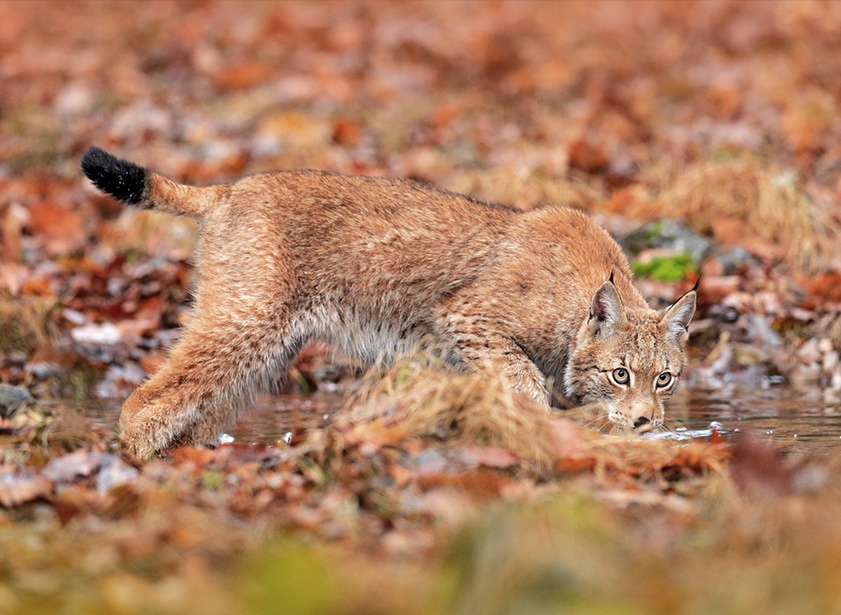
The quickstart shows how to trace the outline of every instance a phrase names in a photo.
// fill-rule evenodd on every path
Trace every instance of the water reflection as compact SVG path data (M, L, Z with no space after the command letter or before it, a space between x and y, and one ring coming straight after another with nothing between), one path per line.
M225 442L250 443L273 443L282 440L288 441L293 437L297 440L299 436L311 428L322 427L338 412L342 404L343 396L338 392L318 392L310 394L289 394L260 396L254 404L242 413L235 427L230 430ZM113 429L117 424L122 400L114 398L93 398L86 403L84 412L94 428ZM59 406L63 402L56 402Z
M733 433L749 432L776 447L796 452L829 453L841 446L841 404L820 399L820 394L810 395L783 387L736 390L724 392L685 387L677 392L668 405L667 425L676 440L707 439L711 435L710 423L718 423L717 431L727 437ZM259 398L256 404L244 412L230 434L238 443L270 443L292 439L297 442L307 430L325 426L341 408L343 397L341 391L307 394L268 395ZM115 400L92 400L88 414L96 426L113 427L118 419L120 401Z
M764 389L738 390L723 392L687 388L677 393L668 407L669 427L677 432L709 430L710 422L720 422L725 434L741 431L748 432L766 441L776 448L781 447L794 452L829 453L841 445L841 407L836 401L823 401L819 391L812 395L782 387L772 387Z
M267 443L296 440L309 429L324 427L340 409L344 397L339 392L317 392L309 394L289 394L260 397L255 405L242 414L236 425L229 433L237 443Z

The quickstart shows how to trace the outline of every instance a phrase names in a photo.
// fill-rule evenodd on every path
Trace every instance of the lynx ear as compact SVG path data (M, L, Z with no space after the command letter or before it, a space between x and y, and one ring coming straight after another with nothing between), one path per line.
M592 300L589 318L590 331L594 337L610 335L627 322L625 311L612 282L608 280L596 292Z
M667 340L682 348L688 337L688 327L695 312L696 304L696 288L693 288L681 297L666 310L660 324L665 331Z

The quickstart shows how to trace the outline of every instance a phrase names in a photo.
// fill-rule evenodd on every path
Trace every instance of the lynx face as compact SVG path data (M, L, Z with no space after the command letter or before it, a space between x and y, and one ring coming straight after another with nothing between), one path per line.
M580 330L578 343L567 365L564 377L565 393L575 403L583 404L601 402L607 409L608 418L615 425L627 429L645 430L662 426L664 414L664 402L672 393L685 365L685 346L688 335L687 328L695 309L694 293L684 296L663 313L650 310L626 310L610 282L599 289L594 297L589 317Z

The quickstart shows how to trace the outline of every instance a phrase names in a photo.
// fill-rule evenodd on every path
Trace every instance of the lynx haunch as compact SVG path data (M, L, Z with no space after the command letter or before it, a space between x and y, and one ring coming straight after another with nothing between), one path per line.
M286 372L286 368L308 338L318 338L368 362L430 340L461 370L493 370L517 391L547 405L553 393L567 404L603 403L613 424L629 428L662 424L664 399L671 393L685 365L685 345L696 299L694 288L663 312L651 309L633 285L629 264L614 239L581 212L565 207L549 206L529 211L489 204L414 182L302 171L255 174L233 183L206 187L184 186L92 147L82 159L82 170L98 188L127 204L200 219L195 313L165 364L124 403L120 419L123 443L139 456L182 443L210 444L235 421L239 409L252 393Z

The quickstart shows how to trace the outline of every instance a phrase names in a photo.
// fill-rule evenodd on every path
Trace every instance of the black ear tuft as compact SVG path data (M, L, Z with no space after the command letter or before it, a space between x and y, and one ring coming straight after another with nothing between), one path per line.
M98 147L91 147L85 154L81 162L81 167L86 176L92 181L97 188L123 202L134 205L142 202L145 197L147 173L145 169L133 163L116 158Z
M702 277L704 277L700 274L699 274L691 290L692 291L697 292L699 289Z

